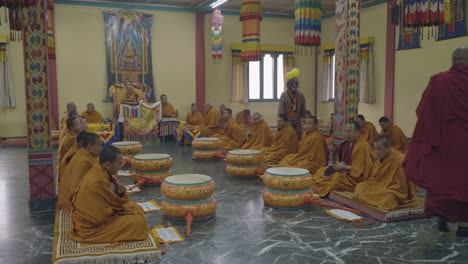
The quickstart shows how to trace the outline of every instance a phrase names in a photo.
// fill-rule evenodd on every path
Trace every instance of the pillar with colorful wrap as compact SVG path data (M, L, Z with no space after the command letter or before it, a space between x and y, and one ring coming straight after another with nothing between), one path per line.
M241 56L241 60L245 62L252 61L259 61L261 57L260 42L260 22L262 19L261 8L261 4L259 0L242 0L242 3L240 13L240 20L242 23L242 35Z

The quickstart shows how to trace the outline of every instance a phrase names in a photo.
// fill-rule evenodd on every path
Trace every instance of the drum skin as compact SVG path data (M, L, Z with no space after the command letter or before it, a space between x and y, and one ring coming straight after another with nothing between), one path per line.
M139 142L135 141L125 141L121 142L116 142L112 143L112 145L118 148L122 153L123 154L131 154L131 155L139 153L142 149L142 145Z
M263 177L263 183L268 187L273 189L282 190L302 190L310 187L312 183L312 176L307 170L295 168L286 168L281 167L279 168L272 168L268 169Z
M207 150L210 149L217 149L221 148L222 145L220 140L217 138L198 138L192 141L192 148L197 149Z
M165 179L161 186L161 191L164 196L172 200L200 200L210 198L214 192L215 188L215 184L211 178L203 181L203 180L197 183L180 183L172 181L171 182L171 178L178 177L182 175L177 175Z
M310 188L302 190L294 190L290 191L280 190L276 190L266 187L263 191L262 195L265 204L270 206L282 208L297 208L305 206L305 200L308 195L311 197L313 196L312 190Z
M215 198L209 197L211 198L201 200L185 201L168 199L164 199L161 203L163 212L165 216L173 218L184 219L188 211L191 211L194 218L202 218L206 217L211 216L215 213L217 205Z
M160 171L170 169L173 163L172 157L166 154L144 154L142 155L136 155L131 163L133 168L137 171ZM146 158L147 156L144 155L161 155L161 158L154 159Z
M226 173L234 177L256 177L258 169L257 171L258 165L245 166L232 164L227 164L226 167Z
M241 165L249 165L260 164L263 160L263 156L261 151L249 150L236 150L232 151L229 151L226 157L226 159L227 163Z

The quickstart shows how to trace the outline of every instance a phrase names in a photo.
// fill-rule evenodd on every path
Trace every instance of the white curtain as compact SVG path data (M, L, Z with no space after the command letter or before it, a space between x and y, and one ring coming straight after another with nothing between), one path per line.
M374 62L372 45L362 46L361 49L360 78L359 99L359 103L373 104L376 102L374 78Z
M232 50L232 71L231 94L231 101L237 103L248 103L248 93L249 95L248 86L248 63L243 63L240 59L240 50Z
M334 73L332 61L333 53L325 53L323 56L323 62L322 60L323 66L322 75L322 88L321 101L330 101L334 99L334 87L333 78L335 73Z
M10 108L14 108L16 106L16 102L14 86L11 72L11 68L8 59L6 48L6 43L0 43L0 107Z

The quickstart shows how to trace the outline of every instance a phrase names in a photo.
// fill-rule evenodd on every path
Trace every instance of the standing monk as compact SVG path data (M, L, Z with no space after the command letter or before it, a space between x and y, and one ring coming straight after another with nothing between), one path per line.
M117 173L122 163L122 154L116 147L108 146L102 150L99 156L99 161L83 178L72 200L72 228L69 234L72 239L79 242L94 243L113 243L125 241L147 240L149 231L142 208L135 203L131 202L124 186L120 185L114 177Z
M358 115L357 121L361 127L361 138L366 141L371 145L373 144L374 140L377 136L378 135L377 131L375 127L372 123L365 120L364 116L360 114L361 115Z
M272 145L269 147L265 147L261 149L264 154L264 162L268 164L276 164L284 158L288 154L296 153L298 149L298 141L297 136L294 130L289 123L288 116L285 114L280 114L277 119L277 124L278 128L274 135Z
M160 98L162 105L162 117L165 118L175 118L176 116L175 110L172 104L168 102L167 97L168 96L164 94L160 96Z
M213 108L211 104L207 103L204 107L205 114L204 117L204 128L202 131L202 135L206 137L209 137L217 134L219 131L218 123L221 118L221 116L220 112Z
M300 139L302 134L302 125L301 118L306 118L306 105L305 98L302 92L298 91L299 83L296 77L292 77L294 78L288 80L286 84L287 86L287 90L283 92L280 98L279 102L278 111L278 115L283 114L287 114L290 124L296 132L298 139Z
M346 140L340 145L335 153L336 155L335 160L339 160L334 165L320 168L313 177L312 188L315 193L322 197L326 196L331 191L349 191L353 192L357 184L368 179L373 163L368 142L360 138L360 125L356 122L351 122L345 126L345 134Z
M57 162L58 166L60 166L63 158L65 155L72 147L76 142L76 138L78 133L83 130L82 129L82 128L80 120L76 117L71 117L66 121L67 131L65 135L59 145L59 147L57 153Z
M391 123L389 119L384 116L379 119L379 123L382 129L380 133L380 135L384 135L390 139L392 143L392 147L398 151L405 153L407 148L408 142L407 138L401 129L397 126Z
M268 125L263 119L260 113L257 112L253 114L252 125L250 129L250 135L245 143L242 147L242 149L248 149L259 150L264 147L270 147L272 139L271 137L271 133L270 129Z
M328 161L328 150L327 145L325 140L321 134L318 128L318 122L317 117L313 116L307 118L303 127L304 131L302 138L299 143L299 151L294 154L289 154L280 161L278 165L284 167L297 167L309 170L313 175L321 167L327 165Z
M446 220L458 223L457 237L468 237L468 174L466 168L467 161L468 135L468 47L456 48L453 54L453 64L449 71L440 73L432 76L419 104L416 110L418 119L404 163L406 175L416 184L427 189L425 211L427 216L439 216L439 230L448 231Z
M95 109L94 104L90 103L88 103L87 106L87 110L83 112L82 112L81 116L85 119L87 123L102 123L103 119L102 115L97 111Z

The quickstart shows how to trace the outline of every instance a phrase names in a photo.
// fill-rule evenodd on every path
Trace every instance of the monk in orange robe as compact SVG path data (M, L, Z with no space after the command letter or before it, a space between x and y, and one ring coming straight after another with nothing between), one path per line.
M204 119L204 127L202 131L202 135L205 137L210 137L217 134L221 131L218 125L219 120L221 119L221 115L218 110L214 109L211 104L206 104L204 108L205 112Z
M227 118L229 123L231 124L236 123L236 122L232 115L232 109L228 108L224 108L226 109L223 111L222 117L223 117Z
M113 176L117 174L122 162L122 154L118 149L112 146L108 146L102 150L99 156L99 162L95 164L91 170L84 176L72 200L72 227L69 234L72 239L79 242L94 243L114 243L124 241L132 241L145 240L148 238L149 230L144 215L144 211L136 203L131 202L124 186L120 185Z
M219 107L219 112L221 116L223 115L224 111L226 108L227 107L223 104L222 103Z
M377 131L374 125L370 122L366 121L363 115L358 115L357 121L361 127L361 138L366 141L371 145L373 144L374 140L378 135Z
M168 102L167 97L168 96L164 94L160 96L160 98L162 105L162 117L165 118L176 118L176 113L175 109L172 104Z
M121 104L134 105L138 105L140 104L140 100L142 100L139 96L134 90L134 85L132 81L131 80L127 80L125 84L126 92L124 96L123 95L120 102ZM118 114L119 109L114 109Z
M390 139L385 136L379 136L374 140L372 154L375 159L369 178L365 181L358 184L353 192L356 199L381 209L387 210L391 210L412 202L416 192L416 186L410 182L406 178L402 164L404 155L392 148Z
M272 139L270 128L266 122L263 119L260 113L257 112L253 114L252 125L250 128L249 136L247 140L241 148L246 149L259 150L265 147L269 147L271 145Z
M230 150L237 149L241 148L244 143L247 139L247 136L244 130L235 123L233 122L229 122L228 118L224 117L222 118L221 118L219 122L219 126L224 129L224 132L219 136L223 146L222 149L226 150Z
M68 112L67 112L66 116L67 118L63 120L62 121L59 138L59 145L62 141L65 135L68 131L66 123L67 120L72 117L78 117L78 113L75 106L75 108L72 107L70 111Z
M391 123L389 119L388 118L384 116L379 119L379 123L382 129L379 135L383 135L387 137L391 140L393 148L402 153L405 153L407 149L408 144L408 140L407 138L401 129L397 126Z
M76 142L76 139L77 135L82 129L80 120L76 117L71 117L67 120L66 124L67 126L67 131L64 137L60 143L59 146L57 153L57 162L58 166L60 166L63 158L65 155L71 148Z
M77 136L76 141L76 142L64 156L61 163L58 168L59 168L58 173L58 182L59 184L62 177L63 172L65 168L73 157L78 151L82 146L82 144L84 140L88 133L85 131L80 131Z
M198 111L198 107L196 103L193 103L191 106L191 110L187 115L186 121L187 123L186 127L187 126L192 128L193 127L197 127L199 128L203 126L204 125L204 121L202 113Z
M101 150L101 143L99 135L92 133L87 133L87 135L83 141L82 147L71 160L67 166L65 167L59 187L58 202L58 206L66 210L71 210L71 200L82 178L94 165Z
M87 123L102 123L103 119L102 115L97 111L95 109L94 104L90 103L88 103L87 106L87 110L83 112L82 112L81 116L85 119Z
M70 116L69 117L69 112L74 110L75 112L76 110L76 104L73 102L68 102L66 106L67 110L64 113L60 123L60 130L64 130L62 129L66 128L66 121Z
M187 114L186 121L187 122L185 126L180 125L177 129L178 142L182 144L190 142L201 135L201 131L203 130L204 123L203 119L203 115L198 111L198 107L196 103L191 104L191 111Z
M368 177L372 168L373 161L370 152L370 146L367 141L360 138L360 125L356 122L352 122L346 125L345 130L346 141L343 142L337 149L335 158L338 162L333 165L320 168L313 177L312 188L315 193L322 197L326 196L331 191L349 191L353 192L357 184L367 180Z
M236 114L236 118L235 119L237 124L246 131L249 130L252 123L252 119L250 114L250 110L248 109L244 109Z
M297 153L293 154L289 154L282 159L278 164L279 166L286 167L296 167L306 169L310 171L313 175L321 167L327 165L328 161L328 148L325 140L318 129L319 125L316 116L312 116L307 118L303 127L303 132L302 137L299 143L299 149Z
M298 140L296 132L293 127L289 124L289 120L287 114L280 114L277 119L278 130L274 133L272 145L269 147L265 147L261 149L264 154L264 163L271 164L276 164L283 159L286 155L298 152Z

